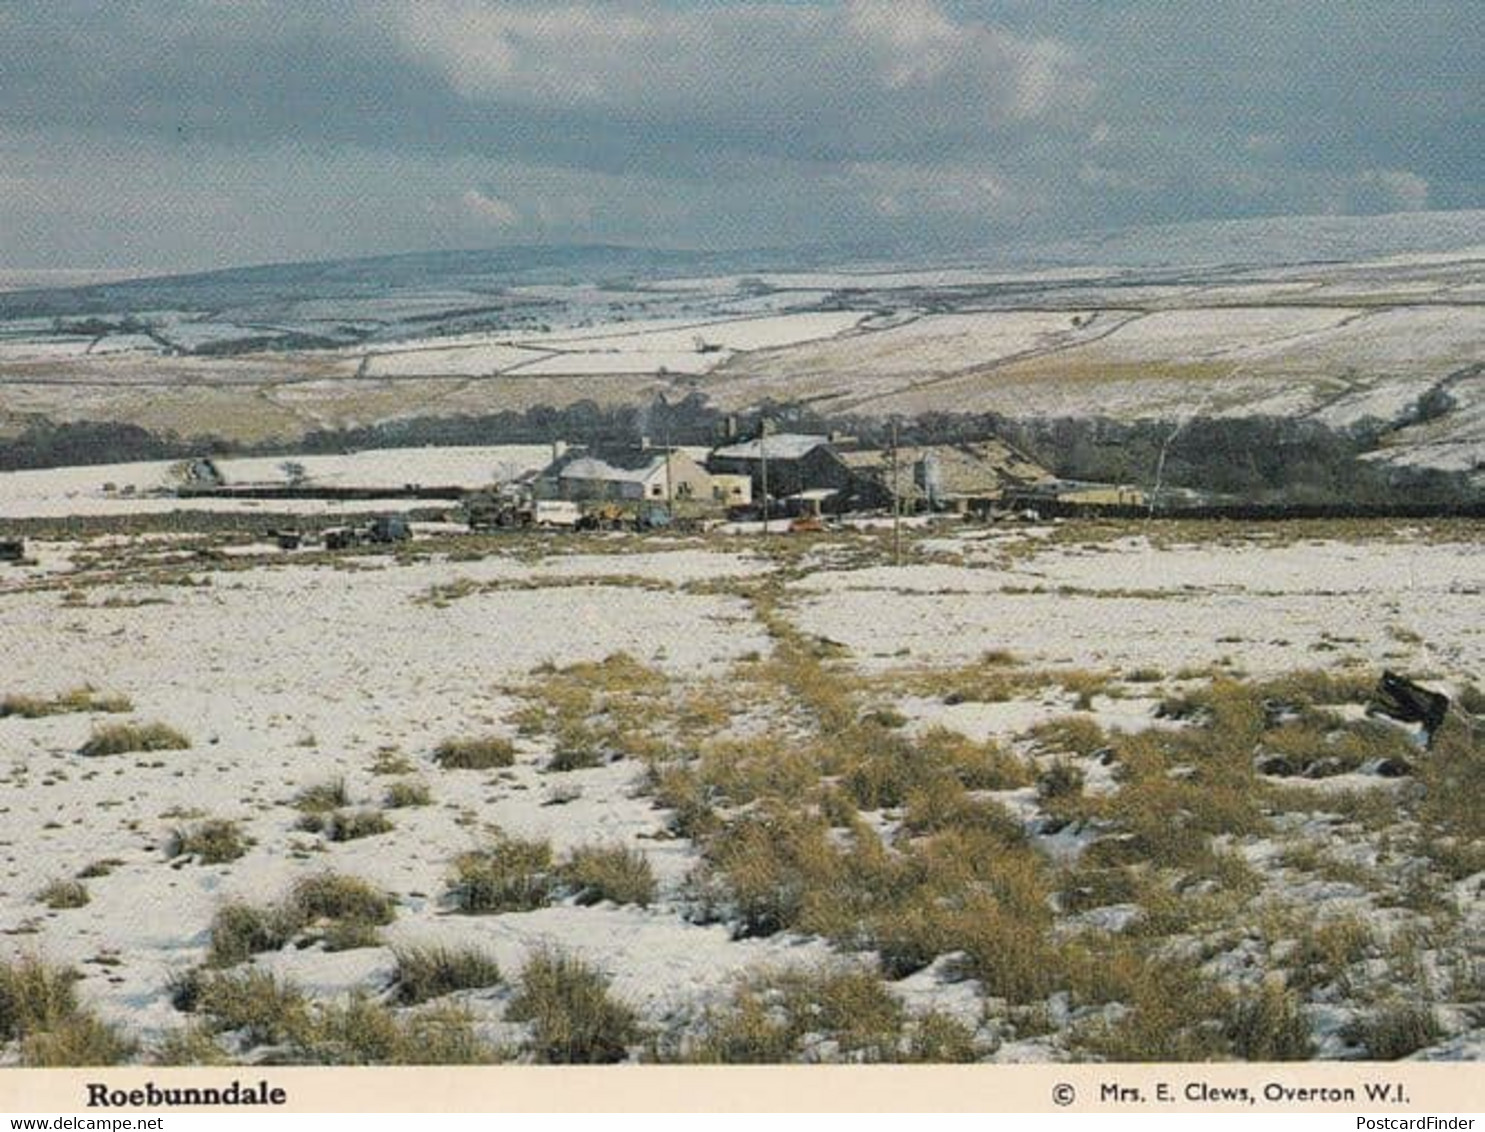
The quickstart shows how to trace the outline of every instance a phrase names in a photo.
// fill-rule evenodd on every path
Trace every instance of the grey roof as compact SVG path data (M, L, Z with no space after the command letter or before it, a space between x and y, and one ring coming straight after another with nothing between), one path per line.
M828 436L808 434L780 433L717 449L713 453L714 457L724 459L761 460L765 454L768 459L790 460L800 459L816 448L830 444Z
M642 464L632 467L617 467L609 460L591 456L579 456L566 462L557 472L558 478L614 482L628 482L643 483L666 459L664 453L648 452Z

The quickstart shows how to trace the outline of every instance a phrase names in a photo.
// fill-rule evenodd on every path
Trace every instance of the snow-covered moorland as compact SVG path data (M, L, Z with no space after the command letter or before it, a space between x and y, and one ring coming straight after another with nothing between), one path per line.
M0 989L40 988L47 1007L6 1016L5 1059L34 1065L92 1061L1079 1060L1479 1057L1485 844L1478 814L1485 604L1476 525L1354 524L947 527L913 529L903 566L892 566L887 535L469 537L431 528L396 554L274 551L247 521L240 529L93 534L35 529L29 563L0 566L0 633L13 642L0 701ZM1366 715L1368 692L1387 666L1452 695L1457 709L1426 750L1415 729Z

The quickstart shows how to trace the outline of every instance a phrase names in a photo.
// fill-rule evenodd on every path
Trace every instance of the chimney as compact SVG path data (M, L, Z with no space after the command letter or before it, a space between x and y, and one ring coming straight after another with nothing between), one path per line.
M554 463L562 458L567 453L567 443L561 439L552 441L552 460Z
M650 435L641 435L639 443L641 451L647 451L652 447Z

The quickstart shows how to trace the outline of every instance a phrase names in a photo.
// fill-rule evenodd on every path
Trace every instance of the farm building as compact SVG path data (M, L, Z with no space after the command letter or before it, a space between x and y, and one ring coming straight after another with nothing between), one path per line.
M715 475L749 476L755 498L762 498L766 466L767 495L781 497L812 489L831 489L844 494L851 485L851 471L825 435L778 433L722 447L712 452L707 462L708 469Z
M852 496L859 507L891 507L894 493L908 510L923 508L963 511L980 510L1001 499L1006 493L1053 481L1052 474L999 439L948 445L904 446L898 449L896 484L893 480L893 455L890 450L876 449L840 453L853 475Z
M535 490L538 498L584 501L711 501L713 494L712 477L686 451L651 447L636 447L592 453L581 449L573 449L562 454L536 477Z
M719 473L711 475L713 502L724 508L750 506L753 500L752 480L751 476Z

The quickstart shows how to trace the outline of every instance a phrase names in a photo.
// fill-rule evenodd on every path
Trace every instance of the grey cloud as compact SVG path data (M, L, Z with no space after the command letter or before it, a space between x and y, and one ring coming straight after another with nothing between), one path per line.
M83 263L151 254L172 262L340 254L530 239L631 241L705 246L903 239L967 244L1135 222L1315 211L1477 206L1485 168L1477 131L1482 10L1473 0L1207 3L1061 0L503 0L186 3L182 0L70 1L0 6L0 259Z
M794 154L811 161L934 154L1015 141L1017 131L1067 109L1088 87L1066 47L976 23L955 24L929 1L848 0L845 5L739 5L733 8L679 11L652 3L537 5L446 0L415 4L318 4L296 12L263 2L221 7L149 3L110 6L46 5L18 25L8 44L0 88L16 122L29 126L198 138L222 144L251 144L283 139L452 153L526 153L538 160L613 170L667 161L694 172L717 154Z

